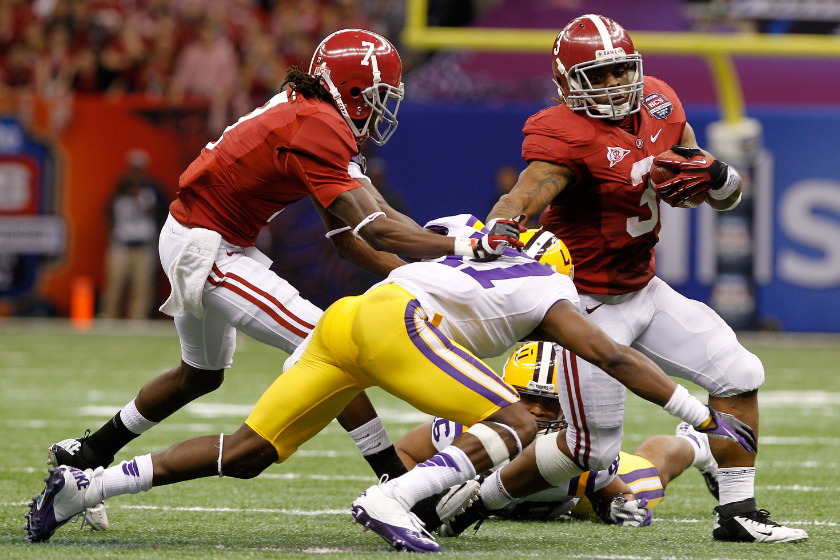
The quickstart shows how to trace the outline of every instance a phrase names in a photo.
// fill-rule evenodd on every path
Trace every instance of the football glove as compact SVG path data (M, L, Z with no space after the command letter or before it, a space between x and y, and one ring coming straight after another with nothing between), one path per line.
M680 173L673 178L654 186L656 193L667 203L673 206L679 205L684 201L700 192L706 192L722 187L728 178L727 164L708 155L700 149L674 145L671 151L688 159L688 161L678 160L663 154L653 159L654 165L680 169Z
M619 525L635 527L642 526L649 526L652 520L652 511L646 507L648 499L644 498L633 500L627 500L622 494L618 494L612 501L609 508L609 519L603 519L609 523L613 523Z
M519 239L519 234L528 230L516 220L510 220L494 219L489 222L487 226L489 233L480 238L474 239L463 239L464 244L469 243L469 245L462 248L459 243L462 239L456 239L456 255L473 257L475 261L486 262L494 260L501 256L505 248L511 246L519 250L525 245Z
M695 426L696 431L707 434L710 437L736 442L742 446L749 453L755 453L757 450L757 442L755 434L751 427L742 422L732 415L719 412L707 406L710 412L710 417L700 426ZM709 427L714 421L715 427Z

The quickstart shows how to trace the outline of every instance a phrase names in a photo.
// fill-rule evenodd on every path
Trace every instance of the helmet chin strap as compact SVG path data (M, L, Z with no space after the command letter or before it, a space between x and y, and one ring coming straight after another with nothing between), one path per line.
M333 83L327 70L319 74L320 79L327 85L328 90L340 112L352 131L356 138L366 138L368 134L368 126L373 114L373 110L368 116L363 127L359 130L350 116L346 106L341 97L341 95ZM326 63L322 63L321 68L326 69Z

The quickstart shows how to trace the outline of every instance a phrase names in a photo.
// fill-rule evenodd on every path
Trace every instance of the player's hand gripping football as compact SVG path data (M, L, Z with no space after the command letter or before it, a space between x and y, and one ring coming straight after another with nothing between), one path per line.
M653 159L653 165L679 169L679 173L674 177L655 186L656 193L667 203L673 206L677 206L684 200L694 196L700 192L704 192L721 187L727 180L727 164L708 155L700 149L674 145L670 151L688 159L686 161L668 156L669 151Z
M475 260L485 262L494 260L498 258L508 246L520 249L525 245L519 239L519 234L528 230L517 220L513 220L493 219L486 226L489 231L489 233L478 239L473 240L472 248Z
M716 411L709 406L710 415L709 419L700 426L695 426L695 429L699 432L705 433L710 437L736 442L742 446L749 453L755 453L757 450L757 442L755 434L751 427L737 419L732 415Z
M635 500L627 500L622 494L618 494L613 500L610 505L609 512L609 520L605 519L605 521L619 525L635 527L640 526L649 526L652 520L652 511L646 507L647 503L647 499L643 498Z

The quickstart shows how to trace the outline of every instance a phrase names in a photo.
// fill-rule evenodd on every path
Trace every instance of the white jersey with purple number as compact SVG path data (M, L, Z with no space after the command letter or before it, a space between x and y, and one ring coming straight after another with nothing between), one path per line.
M387 279L379 284L395 284L401 286L416 298L431 320L437 314L442 316L439 327L445 335L481 358L498 356L531 333L542 321L549 309L559 300L568 300L578 307L579 299L573 283L567 276L555 273L548 267L513 249L506 249L502 256L492 262L479 262L467 257L451 256L406 265L392 271ZM430 221L426 228L440 230L452 237L482 237L486 232L481 223L472 215L461 215Z
M600 490L612 481L618 471L619 459L617 458L608 470L585 472L562 486L548 489L527 497L516 500L507 506L500 512L493 512L503 516L521 519L552 519L569 512L577 503L581 496ZM431 431L432 442L437 451L441 451L465 431L465 427L452 421L437 417L432 420ZM499 470L510 461L506 461L491 470Z

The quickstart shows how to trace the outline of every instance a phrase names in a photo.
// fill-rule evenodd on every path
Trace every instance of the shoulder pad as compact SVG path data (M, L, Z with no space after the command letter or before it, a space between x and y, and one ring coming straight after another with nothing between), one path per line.
M564 105L556 105L542 110L529 118L523 128L524 135L536 134L560 140L571 145L579 145L588 143L596 137L596 129L587 117L578 114L570 110Z

